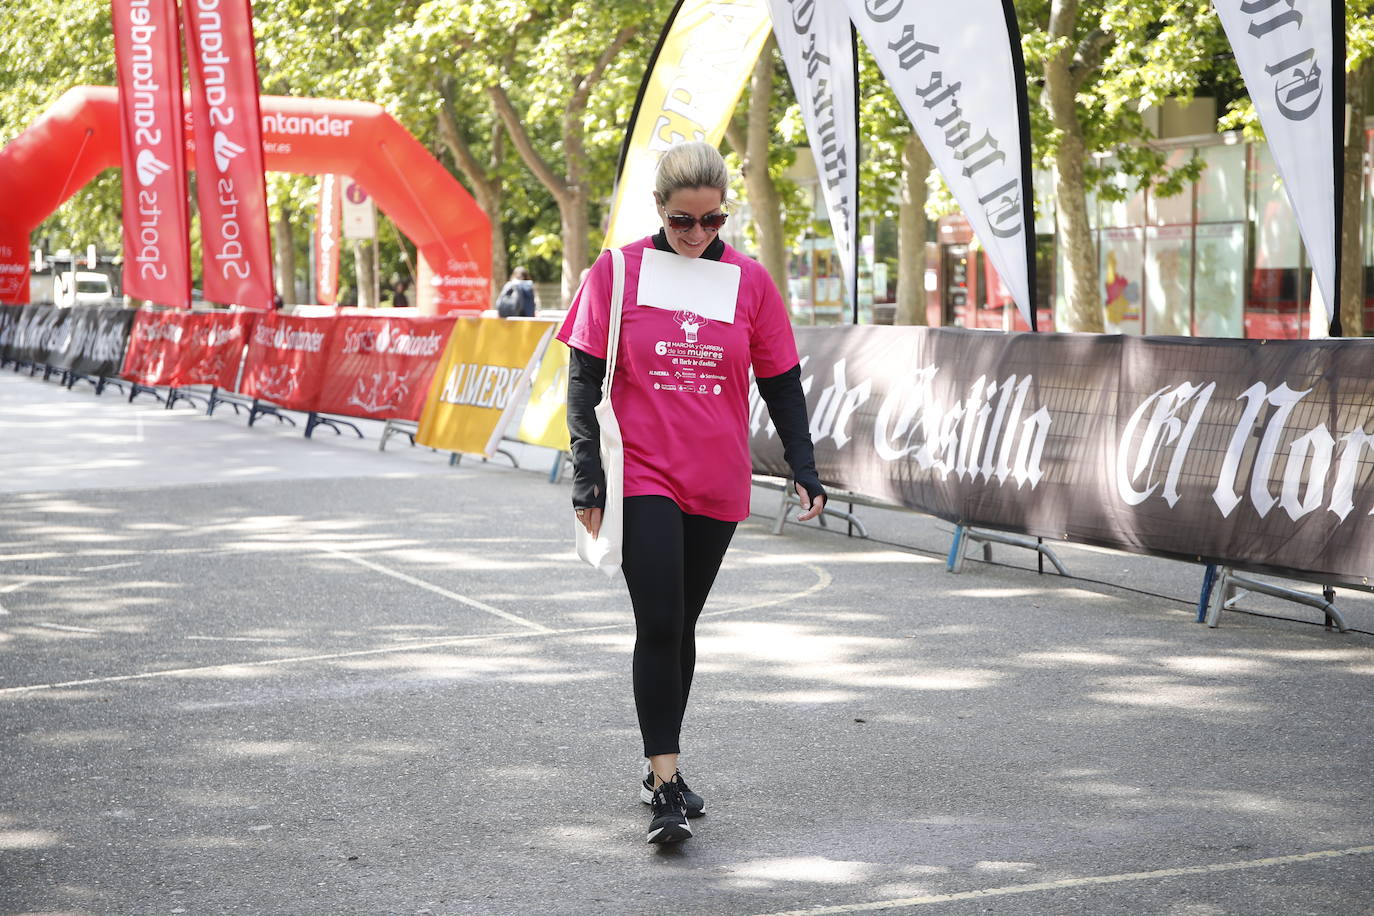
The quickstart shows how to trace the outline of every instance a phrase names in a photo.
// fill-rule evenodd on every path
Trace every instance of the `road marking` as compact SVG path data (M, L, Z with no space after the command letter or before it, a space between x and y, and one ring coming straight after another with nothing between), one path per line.
M189 640L208 641L250 642L283 642L282 638L239 637L227 637L211 636L191 635L184 637Z
M126 562L80 568L76 571L83 572L87 572L102 571L137 566L141 565L141 561L134 561L130 562Z
M783 911L765 914L760 916L827 916L831 914L859 913L960 901L1126 882L1257 869L1374 853L1374 846L1361 846L1284 856L1102 876L1095 876L999 887L955 893L893 899L881 901Z
M634 626L633 620L611 624L561 629L549 629L512 616L515 621L535 628L531 630L497 634L484 634L411 642L407 644L355 651L172 669L53 683L0 688L0 697L50 690L199 674L323 661L330 661L387 654L422 651L484 641L531 638L538 636L563 636L630 628ZM800 592L709 613L701 616L720 616L758 607L771 606L801 599L828 586L832 579L823 569L805 564L818 574L818 582ZM474 601L384 568L331 548L321 548L328 552L394 576L466 603ZM493 608L501 617L506 614Z
M42 622L28 622L27 625L37 627L55 630L71 632L76 632L92 634L100 634L99 630L74 626L57 624Z
M53 683L0 688L0 697L31 692L171 677L200 675L220 671L238 671L243 669L282 666L301 663L338 660L396 653L420 651L477 642L532 637L544 635L566 635L621 628L631 624L610 624L597 626L535 633L529 631L457 637L411 644L335 653L172 669Z
M550 628L510 613L480 601L459 594L425 581L329 546L315 543L314 548L415 586L432 592L538 632L545 633L553 632Z
M760 608L774 606L804 599L829 587L833 580L830 574L822 568L811 564L801 564L816 574L818 581L808 588L801 591L778 597L744 604L739 606L703 613L700 617L717 617Z

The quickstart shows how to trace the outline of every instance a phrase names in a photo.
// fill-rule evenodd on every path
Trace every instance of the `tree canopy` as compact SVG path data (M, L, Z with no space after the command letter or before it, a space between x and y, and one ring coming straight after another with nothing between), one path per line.
M260 73L264 93L364 99L381 103L456 175L494 220L495 273L521 262L541 281L561 280L565 296L599 244L618 155L645 66L673 3L669 0L403 0L387 5L337 0L257 0L254 7ZM1029 77L1035 157L1060 175L1055 203L1069 249L1085 244L1074 214L1089 192L1110 199L1145 181L1166 195L1198 173L1199 162L1169 160L1150 140L1145 113L1152 106L1198 94L1217 98L1226 125L1255 129L1245 93L1212 5L1204 0L1019 0L1017 7ZM5 4L0 23L0 144L13 138L72 85L114 83L109 0L30 0ZM866 221L896 217L912 181L908 124L866 53L861 56L861 193ZM804 136L783 67L775 60L768 100L743 97L730 153L742 158L747 110L764 103L773 122L766 153L782 237L791 242L807 227L809 207L783 173ZM52 216L37 232L59 248L93 242L109 252L119 249L120 179L113 170L99 177ZM315 179L277 175L268 181L272 206L302 252L308 237ZM1348 67L1359 73L1374 55L1374 0L1347 0ZM382 277L408 276L415 254L385 222L379 242ZM1089 330L1100 307L1095 276L1082 276L1074 326ZM950 206L949 198L937 193L919 201L932 214ZM1095 272L1086 251L1079 251L1069 271ZM1066 169L1065 150L1078 169Z

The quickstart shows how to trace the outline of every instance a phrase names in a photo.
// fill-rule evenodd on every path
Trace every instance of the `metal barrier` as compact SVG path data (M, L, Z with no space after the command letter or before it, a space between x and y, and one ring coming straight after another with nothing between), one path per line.
M843 519L849 524L849 536L868 537L868 531L860 518L851 511L855 505L865 505L877 508L901 509L902 507L868 498L848 491L827 489L825 505L817 519L822 527L828 528L827 516ZM771 477L756 476L753 477L753 485L781 491L781 499L778 512L775 518L772 533L779 536L783 531L791 505L802 506L790 479L782 480ZM833 502L844 502L850 505L851 512L832 507Z
M1345 633L1348 629L1343 616L1335 604L1335 588L1328 585L1322 585L1322 595L1317 596L1241 574L1229 567L1220 567L1216 564L1206 564L1197 620L1211 628L1219 627L1221 610L1233 610L1248 593L1256 593L1315 608L1323 612L1325 628Z
M394 435L405 435L409 437L411 447L415 445L415 436L418 429L418 422L395 419L387 419L384 424L378 448L379 451L385 451L386 445L389 438Z
M992 543L998 543L1035 551L1037 555L1038 573L1044 574L1044 562L1047 558L1061 576L1069 576L1068 571L1052 549L1044 544L1041 538L1007 533L956 525L947 561L947 571L956 574L961 573L968 546L973 543L981 543L984 562L992 562Z
M346 426L352 429L360 439L365 438L360 429L353 423L346 419L337 416L321 414L313 411L308 413L307 422L304 434L305 438L311 438L314 429L320 426L325 426L342 435L341 427Z

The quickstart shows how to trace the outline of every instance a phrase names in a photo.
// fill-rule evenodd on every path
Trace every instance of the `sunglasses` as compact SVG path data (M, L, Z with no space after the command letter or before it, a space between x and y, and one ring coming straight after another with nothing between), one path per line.
M688 232L699 222L703 229L713 231L721 229L725 224L728 218L728 214L721 212L717 212L704 215L699 218L683 214L665 214L666 223L677 232Z

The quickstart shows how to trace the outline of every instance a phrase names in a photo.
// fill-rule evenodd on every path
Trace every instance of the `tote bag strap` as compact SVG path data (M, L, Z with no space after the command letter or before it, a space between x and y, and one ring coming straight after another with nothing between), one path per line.
M606 370L602 391L602 401L608 400L617 362L618 347L623 313L623 304L625 289L625 264L623 251L613 247L610 251L613 268L613 283L608 332Z

